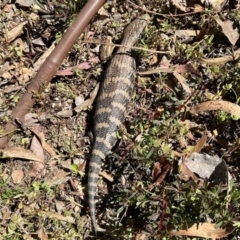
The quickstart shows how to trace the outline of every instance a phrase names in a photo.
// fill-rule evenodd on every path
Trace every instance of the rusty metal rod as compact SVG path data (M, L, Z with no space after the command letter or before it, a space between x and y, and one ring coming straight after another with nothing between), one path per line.
M103 4L104 4L105 0L89 0L82 9L75 20L65 33L60 41L56 47L43 64L39 70L39 71L31 81L27 89L27 90L11 113L11 118L5 127L4 132L10 133L0 139L0 149L4 148L13 134L13 131L18 127L15 123L15 119L17 118L21 119L27 114L34 104L35 102L34 94L41 94L44 89L49 83L55 74L62 62L77 39L86 27Z

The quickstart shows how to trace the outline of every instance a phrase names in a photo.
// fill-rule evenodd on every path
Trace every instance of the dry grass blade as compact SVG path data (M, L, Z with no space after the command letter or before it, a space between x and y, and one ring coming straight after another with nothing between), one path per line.
M88 99L75 108L74 109L77 113L81 112L84 108L90 107L93 103L97 95L99 88L100 84L98 83L94 89L90 94L90 95L89 99Z
M213 101L210 101L201 103L190 108L189 111L193 113L203 112L206 111L217 110L221 110L230 114L232 114L240 118L240 106L239 106L236 104L229 102L221 100L217 100Z
M6 39L7 43L10 43L12 41L22 33L24 25L28 24L27 23L27 21L25 21L19 24L11 30L10 31L6 33Z
M212 65L220 65L225 64L231 61L233 61L238 58L239 58L240 54L240 49L236 49L238 50L234 51L232 55L227 55L223 57L213 58L201 58L200 61L205 64Z
M170 236L193 236L198 237L209 238L213 239L225 237L231 233L235 228L233 225L229 224L222 228L216 228L214 223L202 223L196 224L196 223L194 224L186 230L170 230L169 233Z
M11 147L6 149L0 150L1 156L1 158L15 158L27 160L40 162L43 163L43 160L38 157L32 152L28 150L24 149L20 147Z

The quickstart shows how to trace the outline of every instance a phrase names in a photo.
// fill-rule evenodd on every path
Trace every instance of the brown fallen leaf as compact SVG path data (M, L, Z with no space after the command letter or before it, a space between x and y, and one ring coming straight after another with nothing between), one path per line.
M221 21L219 17L215 18L216 21L219 26L221 26L222 29L224 34L228 39L233 46L234 46L238 39L239 39L239 35L238 30L237 28L233 29L233 23L235 23L230 20L222 21Z
M215 11L220 12L227 3L228 5L229 1L227 0L201 0L201 2L207 6L210 5L210 7L212 7Z
M217 32L215 30L207 28L203 28L200 30L196 30L182 29L176 30L174 36L176 36L179 40L180 42L185 43L190 43L197 42L201 41L204 37L206 35L213 35Z
M21 182L23 178L24 174L22 170L14 170L11 175L12 179L14 184L18 184L21 183Z
M7 61L1 66L0 71L0 75L1 77L4 73L4 72L9 70L9 62Z
M74 109L77 113L81 112L84 108L91 106L95 99L97 95L99 88L100 84L99 86L99 82L94 89L90 94L90 97L85 101L75 108Z
M181 74L182 73L193 73L199 75L199 72L193 68L194 67L190 64L179 64L173 65L167 64L169 65L160 65L159 67L152 69L147 70L149 71L145 71L137 72L137 74L141 76L146 75L158 74L163 73L169 73L176 72Z
M171 166L170 162L164 159L162 159L158 162L155 162L153 168L152 173L152 177L155 185L160 185L162 181L163 181L171 167Z
M64 211L66 207L64 202L62 201L60 201L56 200L55 202L55 206L57 211L59 214L63 212L63 209Z
M18 81L21 85L25 85L29 79L29 69L25 67L21 67L19 70L20 77L19 75L18 80Z
M38 231L37 230L38 238L41 240L48 240L48 237L43 228L44 227L40 227Z
M184 136L179 136L178 139L179 145L180 143L181 148L186 148L188 144L187 141Z
M185 138L185 136L188 137L189 139L194 140L196 139L194 137L190 130L191 128L196 126L197 124L194 123L189 121L190 120L186 120L182 121L180 120L178 121L179 125L180 125L184 128L187 133L186 135L184 136L180 135L180 137L178 139L179 143L181 147L182 148L186 148L187 146L187 142Z
M90 69L92 67L91 63L96 63L100 62L100 59L97 57L93 58L92 58L87 61L80 64L76 66L67 68L66 69L57 71L56 76L70 76L75 74L75 73L74 69L78 69L85 70Z
M54 186L64 183L68 181L70 177L67 176L70 174L70 173L63 170L59 169L55 167L51 169L51 173L50 171L45 178L45 182L50 186Z
M201 76L199 71L192 66L193 65L189 63L187 64L176 64L174 65L175 71L181 74L184 73L193 73L199 76Z
M64 216L60 214L51 212L40 211L40 213L46 216L48 216L59 220L62 221L74 224L75 223L75 219L73 217L69 216Z
M5 93L10 93L14 91L18 91L18 90L22 89L22 86L12 85L8 87L7 87L2 91Z
M101 176L106 179L110 182L113 182L114 180L112 176L104 171L100 171L99 174Z
M191 94L192 90L191 89L186 82L186 79L180 74L176 71L174 71L173 74L179 82L184 90L189 94Z
M234 231L235 227L231 224L228 224L221 228L216 228L214 223L202 223L196 224L197 223L194 224L186 230L173 230L172 231L173 227L168 227L168 234L171 236L193 236L197 237L210 238L214 239L217 238L221 238L225 237Z
M185 0L171 0L172 4L174 5L179 9L184 12L187 12L188 11L187 6L187 1Z
M43 63L46 59L51 53L55 48L55 46L56 42L54 41L50 47L45 51L44 52L40 58L38 58L38 60L33 64L33 68L29 69L29 76L28 80L30 80L33 76L34 75L36 74Z
M200 152L206 143L207 139L207 132L205 131L202 135L200 139L197 143L194 148L194 151L192 152Z
M21 34L24 26L25 25L27 24L27 21L25 21L19 24L8 32L6 34L6 42L9 43L15 39L15 38Z
M8 12L8 13L12 11L12 10L15 5L16 4L7 4L2 8L2 12Z
M145 71L137 72L137 74L141 76L148 75L156 74L165 73L171 73L175 70L174 69L173 67L158 67L158 68L147 70L149 71Z
M219 65L226 64L228 62L233 61L238 58L239 58L240 54L240 48L238 49L237 50L232 53L234 54L223 56L225 57L211 58L201 58L200 61L205 64L212 65Z
M85 171L87 162L84 160L83 162L78 165L78 169L79 171L84 173Z
M31 143L30 150L34 152L33 153L41 159L42 159L42 163L38 162L33 162L31 167L29 171L29 175L32 177L38 178L42 177L46 174L46 170L44 165L44 161L45 157L44 156L44 152L39 140L37 140L39 139L35 136L34 135Z
M138 233L136 236L135 240L148 240L149 239L146 235L145 233Z
M73 115L73 111L71 110L63 110L56 113L58 114L55 114L59 117L64 118L68 118L72 116Z
M101 61L105 62L112 54L114 48L112 40L112 38L113 37L109 36L105 39L105 44L102 44L100 48L100 57Z
M240 118L240 106L236 104L227 101L219 100L215 100L213 101L209 101L198 104L194 106L189 109L190 112L195 113L206 111L217 110L221 110L230 114L232 114Z
M21 159L34 161L41 162L42 164L42 159L41 159L38 157L32 152L28 150L24 149L20 147L12 147L10 148L4 149L0 149L1 157L2 158L19 158Z
M16 0L16 3L20 5L25 7L29 7L33 5L35 2L34 0Z
M182 157L186 156L186 153L181 153L176 151L172 151L172 154L177 157Z
M57 156L53 148L45 141L45 137L43 132L41 132L36 128L38 127L29 127L30 130L40 139L43 149L47 151L51 156L53 158Z
M181 175L179 176L185 180L189 180L189 178L192 178L197 185L200 181L201 182L203 181L195 175L187 166L184 161L183 159L180 165L181 171Z

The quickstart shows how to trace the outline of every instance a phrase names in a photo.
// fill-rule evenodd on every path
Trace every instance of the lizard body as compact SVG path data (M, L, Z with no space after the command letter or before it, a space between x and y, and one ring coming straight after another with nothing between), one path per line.
M88 182L88 198L93 229L96 234L97 230L95 212L96 207L95 204L95 196L97 189L97 182L102 162L117 142L116 132L123 123L125 119L127 107L130 101L136 74L136 64L134 59L130 53L131 48L139 39L149 20L149 15L145 14L132 22L125 28L121 45L114 56L111 58L105 73L103 82L101 85L97 99L95 115L94 130L95 142L93 148L89 165Z

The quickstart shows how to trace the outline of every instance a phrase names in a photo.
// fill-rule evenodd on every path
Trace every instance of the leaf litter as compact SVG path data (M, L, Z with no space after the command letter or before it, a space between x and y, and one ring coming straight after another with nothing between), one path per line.
M39 217L33 220L34 214L28 214L29 222L39 220L38 228L23 229L22 233L30 237L32 231L41 239L49 239L53 236L52 229L45 230L54 223L51 219L57 219L60 223L55 226L59 234L66 239L70 238L71 231L67 232L62 222L67 222L74 225L88 215L85 192L86 180L84 175L91 148L91 142L87 136L87 132L92 129L94 101L97 94L102 67L99 63L99 47L89 42L96 38L102 43L110 35L114 36L114 43L120 39L123 28L131 19L123 14L138 15L139 9L146 9L153 13L159 8L168 11L151 15L154 18L143 41L134 49L140 52L138 56L138 75L136 90L133 94L134 104L130 106L126 123L127 131L119 132L120 145L111 158L115 159L111 171L104 165L99 184L99 194L101 198L111 195L106 209L101 215L100 225L118 226L117 232L121 232L121 225L131 227L136 226L130 222L126 225L126 219L131 219L135 211L154 216L155 226L151 225L148 233L138 224L139 231L135 235L135 239L150 239L151 234L157 236L158 227L164 219L164 203L161 207L163 219L159 220L159 202L150 200L155 197L165 202L166 192L159 196L159 190L172 178L179 182L183 179L188 183L193 179L201 189L205 178L209 178L218 169L218 165L222 163L226 170L232 163L224 160L226 154L230 155L231 161L235 161L236 156L230 153L229 146L237 144L238 126L231 117L239 117L238 98L234 99L230 93L225 94L227 88L217 91L224 85L221 81L227 84L234 76L229 72L230 78L218 69L219 64L227 72L230 66L235 67L239 56L237 47L238 33L234 26L235 20L227 18L227 14L216 19L216 14L229 6L226 1L207 1L212 11L208 20L204 12L205 2L200 5L194 5L192 1L170 1L176 7L175 12L171 12L170 3L164 3L163 9L156 3L145 3L142 7L130 10L120 3L102 7L96 20L97 24L93 23L79 39L65 59L51 84L45 87L42 95L32 93L38 101L32 110L36 115L30 120L15 119L19 129L8 148L1 150L4 170L0 174L10 187L14 185L24 186L27 193L16 192L15 198L21 200L23 207L11 197L11 202L19 209L17 217L28 213L22 210L28 207L34 212L38 211ZM55 47L58 34L66 30L66 11L70 6L59 5L55 3L36 6L34 1L20 1L17 5L4 3L2 10L6 13L6 31L0 41L12 48L5 48L0 58L0 76L5 80L1 83L0 96L4 99L0 108L1 123L0 136L8 134L3 128L9 114L6 110L11 110L20 97L26 86ZM196 236L208 238L224 237L233 232L236 227L232 225L224 225L220 228L216 228L214 223L208 223L201 219L201 224L191 223L187 230L166 230L170 236ZM29 15L29 19L15 17L15 9L20 9ZM175 174L174 164L181 158L183 159L180 174ZM82 235L89 238L89 224L84 224ZM205 94L207 90L216 95L216 99L208 99ZM32 201L32 205L27 206L21 198L22 195ZM182 20L186 17L188 24L176 24L180 15ZM227 42L212 38L218 34L227 38ZM225 127L231 121L230 132L218 130ZM125 213L118 219L119 208L120 204ZM14 224L9 222L10 233L14 234ZM218 119L223 116L228 119L228 123L222 122ZM215 174L227 178L226 171ZM220 137L223 144L221 148L211 142L220 143ZM161 39L160 45L159 35L164 33L167 37ZM235 85L233 90L238 95L239 90ZM131 1L127 1L128 6L135 6ZM50 211L42 211L40 205ZM114 199L122 194L125 198ZM52 13L51 20L46 13ZM121 25L115 25L121 18ZM34 6L35 14L29 7ZM61 24L62 29L54 29ZM78 96L82 98L81 102L77 101ZM4 226L0 225L1 230L5 231ZM197 162L196 166L192 166L192 162ZM4 192L3 197L10 197ZM197 12L204 18L200 19ZM76 161L79 157L83 162ZM213 134L217 131L219 136ZM215 185L221 185L218 181Z

